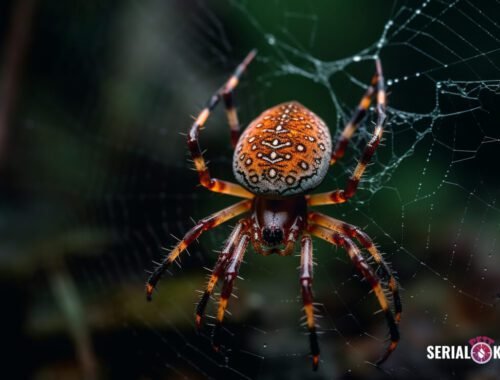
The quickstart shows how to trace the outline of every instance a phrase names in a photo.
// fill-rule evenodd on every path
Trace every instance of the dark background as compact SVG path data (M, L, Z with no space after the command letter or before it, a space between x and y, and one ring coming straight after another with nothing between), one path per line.
M0 291L3 301L1 324L4 349L1 373L2 378L95 378L150 379L255 378L261 379L322 378L446 378L489 379L499 375L499 361L479 366L470 361L426 360L426 345L467 345L470 338L483 334L500 340L497 303L500 296L498 240L500 229L498 152L499 148L500 8L497 2L486 2L348 1L85 1L69 2L26 0L0 3L0 194ZM373 54L380 53L389 87L389 121L384 141L355 198L346 205L321 208L325 213L363 227L386 255L401 281L404 310L400 346L380 370L371 365L383 349L386 327L367 284L358 277L344 253L316 240L315 294L320 315L322 360L318 374L310 370L308 338L298 321L302 315L297 273L298 257L260 257L249 249L237 286L238 299L231 299L226 325L224 351L215 354L210 347L210 325L198 336L194 328L194 306L207 273L232 224L207 232L162 282L152 304L145 301L142 287L153 262L192 226L192 222L235 202L235 198L209 193L198 185L196 173L190 170L184 134L202 105L252 47L260 51L236 90L240 120L245 125L269 106L294 98L324 118L334 137L357 103L373 71ZM229 135L223 111L218 109L208 123L201 139L215 176L232 179ZM344 160L332 169L318 192L343 186L373 128L371 115L353 140ZM390 25L385 39L381 39L385 25Z

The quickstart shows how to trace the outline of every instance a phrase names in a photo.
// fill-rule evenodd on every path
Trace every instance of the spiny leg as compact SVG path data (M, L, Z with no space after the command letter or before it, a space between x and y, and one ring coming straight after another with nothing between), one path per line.
M355 112L352 116L350 120L345 126L336 144L331 156L330 165L334 165L338 160L344 156L345 150L352 136L356 131L360 123L364 118L372 100L378 80L378 74L376 73L372 78L370 85L361 99Z
M228 262L235 252L236 244L240 240L243 230L248 223L244 220L238 223L233 230L218 258L211 274L205 290L196 308L196 326L199 330L204 315L207 304L219 279L223 274Z
M301 241L301 252L300 279L301 291L304 307L304 311L306 315L306 321L309 332L310 344L313 366L313 370L317 370L319 363L319 356L320 352L318 342L316 331L316 326L314 316L312 286L313 274L313 254L312 241L309 234L304 234Z
M152 298L152 294L157 283L163 274L177 257L195 240L205 231L209 230L225 222L230 219L239 215L247 211L251 208L252 200L244 200L226 208L201 220L192 228L187 232L183 238L170 252L162 262L153 272L148 279L146 283L146 295L149 302Z
M225 275L220 297L219 305L216 317L215 327L214 328L212 338L212 343L214 350L218 351L220 346L221 339L220 338L220 334L224 317L226 311L228 300L232 293L234 281L238 275L239 269L244 256L245 251L248 245L250 237L246 234L243 234L235 246L234 252L226 267Z
M223 88L222 93L223 98L225 106L226 114L231 133L230 137L233 148L235 147L239 138L240 132L240 127L237 113L236 109L234 105L234 89L238 84L241 76L249 64L254 58L257 52L254 48L247 56L242 63L239 64L231 78L228 81Z
M211 177L207 164L203 157L199 142L199 130L204 128L205 123L212 112L220 101L221 97L224 96L226 100L226 107L230 106L227 110L227 114L233 136L239 135L239 128L235 109L232 106L232 93L245 69L255 56L256 51L252 50L237 68L234 73L222 88L217 91L209 100L206 107L202 110L196 119L191 128L188 135L188 145L196 169L198 173L201 185L214 192L222 193L245 198L253 198L252 194L239 185Z
M330 192L315 194L307 196L308 205L310 206L343 203L355 194L362 176L366 168L377 148L380 142L383 133L383 129L386 117L385 109L386 107L386 95L384 86L384 82L381 63L379 59L376 60L377 80L376 84L377 92L377 120L375 129L372 137L365 147L363 154L354 171L350 177L345 188L336 190Z
M399 294L398 284L389 266L375 246L373 242L369 236L356 226L349 224L337 219L315 212L310 212L308 215L308 219L312 224L316 224L356 239L370 254L378 265L382 268L384 275L388 280L388 285L393 297L395 313L395 320L398 324L401 318L402 306Z
M383 311L389 328L391 342L382 357L375 363L378 365L382 364L396 348L400 338L399 331L392 312L389 307L389 303L380 284L378 277L367 263L359 250L349 237L316 225L309 224L307 229L311 234L327 241L335 245L343 247L347 251L350 258L356 268L360 273L368 282L372 288Z

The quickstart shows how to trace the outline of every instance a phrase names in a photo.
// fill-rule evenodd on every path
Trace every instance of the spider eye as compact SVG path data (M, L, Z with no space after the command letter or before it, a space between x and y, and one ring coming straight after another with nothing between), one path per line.
M262 237L266 244L267 244L271 246L277 245L281 243L283 239L283 231L281 228L275 227L265 227L262 231Z

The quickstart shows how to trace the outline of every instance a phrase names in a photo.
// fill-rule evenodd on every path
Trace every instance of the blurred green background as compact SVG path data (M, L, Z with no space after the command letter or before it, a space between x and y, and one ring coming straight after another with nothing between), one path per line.
M1 378L69 379L92 378L152 379L256 378L260 379L375 378L441 378L494 379L500 372L499 360L481 367L469 361L430 361L425 358L427 345L465 345L470 338L483 334L500 340L498 307L500 270L498 248L500 228L498 153L499 149L500 7L492 2L360 1L88 1L68 2L25 0L0 3L0 176L0 290L4 303L1 325L5 349ZM210 325L197 335L194 328L194 305L208 273L232 223L205 234L161 282L153 303L146 303L143 288L147 273L171 245L192 226L192 222L235 202L235 198L209 193L198 185L196 173L190 170L184 136L194 116L251 48L260 50L236 91L240 119L244 126L266 108L283 101L296 99L324 118L334 137L357 103L373 72L373 54L381 54L388 86L390 115L385 139L355 199L342 206L322 207L324 213L363 227L389 259L401 282L404 311L400 346L381 370L371 364L383 350L386 326L367 284L358 277L345 253L316 240L315 295L320 313L322 361L318 374L311 371L299 295L297 257L261 257L248 250L226 324L224 351L215 354L210 347ZM201 136L215 177L232 179L229 134L223 111L217 109ZM343 161L334 167L318 191L342 187L356 162L372 127L373 115L362 125Z

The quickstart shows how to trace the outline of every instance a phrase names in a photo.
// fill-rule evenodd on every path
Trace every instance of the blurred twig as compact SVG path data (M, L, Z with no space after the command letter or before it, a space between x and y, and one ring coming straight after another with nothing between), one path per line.
M0 165L6 155L8 133L8 129L10 118L14 110L19 91L20 79L27 47L30 39L31 32L32 20L37 0L19 0L14 2L9 29L7 35L4 54L4 59L0 84Z
M81 368L84 379L93 379L97 378L97 368L96 359L94 354L89 330L85 320L85 311L79 296L73 279L63 265L60 268L53 270L49 273L49 277L53 293L58 304L65 318L76 348L76 352Z

